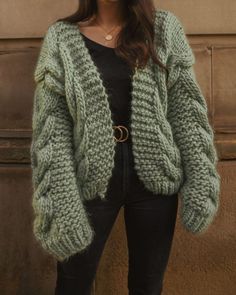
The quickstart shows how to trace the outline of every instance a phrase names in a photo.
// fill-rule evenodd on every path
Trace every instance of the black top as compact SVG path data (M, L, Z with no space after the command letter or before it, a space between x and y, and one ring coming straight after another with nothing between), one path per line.
M81 34L84 40L92 58L97 68L101 75L102 79L108 95L110 107L113 119L115 125L121 124L128 127L130 123L131 105L131 89L132 85L131 81L132 73L131 69L127 63L115 53L115 49L103 45L96 42Z

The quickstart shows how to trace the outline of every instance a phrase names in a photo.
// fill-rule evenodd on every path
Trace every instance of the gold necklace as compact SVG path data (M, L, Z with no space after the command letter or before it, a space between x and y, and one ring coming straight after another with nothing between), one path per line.
M118 27L120 26L118 25L114 26L109 32L106 32L106 31L97 20L96 18L95 21L98 25L100 28L101 26L101 29L107 34L104 36L105 40L110 41L114 38L113 37L110 33Z

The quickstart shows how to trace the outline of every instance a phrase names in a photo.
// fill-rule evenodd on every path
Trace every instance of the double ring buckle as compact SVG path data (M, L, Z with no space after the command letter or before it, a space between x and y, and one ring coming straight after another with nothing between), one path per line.
M127 128L125 126L121 125L117 125L112 127L115 129L119 129L120 133L121 134L119 138L116 138L114 135L113 139L114 138L116 142L123 142L127 140L129 132ZM126 136L123 138L122 139L123 135L123 130L122 130L123 128L126 132Z

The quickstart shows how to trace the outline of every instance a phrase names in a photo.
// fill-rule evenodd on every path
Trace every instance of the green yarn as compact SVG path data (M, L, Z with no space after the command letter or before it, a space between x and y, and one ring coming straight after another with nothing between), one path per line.
M95 234L83 202L92 199L98 194L102 200L106 197L106 193L114 164L115 147L116 143L113 138L113 123L106 91L99 73L92 59L76 24L59 21L50 26L45 35L38 59L34 74L36 85L33 110L31 154L32 182L34 191L32 203L35 214L33 225L33 231L37 240L46 251L62 262L77 252L85 251L91 243ZM195 57L186 37L182 24L172 12L165 10L157 10L155 16L155 38L157 53L160 59L169 69L168 79L162 69L150 60L145 68L135 70L132 81L131 122L131 132L135 165L138 176L147 189L157 194L168 195L179 192L181 201L180 217L186 230L196 234L206 231L216 215L219 205L220 178L216 167L218 159L214 143L214 134L208 120L206 103L193 71Z

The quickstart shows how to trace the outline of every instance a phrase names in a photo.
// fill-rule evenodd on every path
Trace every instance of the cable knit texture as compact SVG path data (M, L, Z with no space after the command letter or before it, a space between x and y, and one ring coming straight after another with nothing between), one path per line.
M32 123L33 130L31 147L32 179L34 191L32 202L35 214L33 228L35 236L45 250L59 260L63 261L78 252L85 251L92 241L95 233L84 204L84 200L92 200L97 194L102 200L106 198L108 184L114 165L115 145L113 123L107 93L100 74L92 59L76 24L59 21L51 25L46 32L38 59L34 74L36 84ZM155 31L155 48L160 60L167 65L169 72L168 77L162 68L150 59L144 68L136 68L132 79L131 128L135 166L138 176L147 189L163 197L178 192L181 200L180 216L183 226L190 232L197 234L204 233L215 217L219 206L220 178L217 169L218 158L214 143L214 134L208 120L206 102L196 79L193 67L195 57L186 37L183 26L180 21L172 12L165 10L156 10L154 23Z

